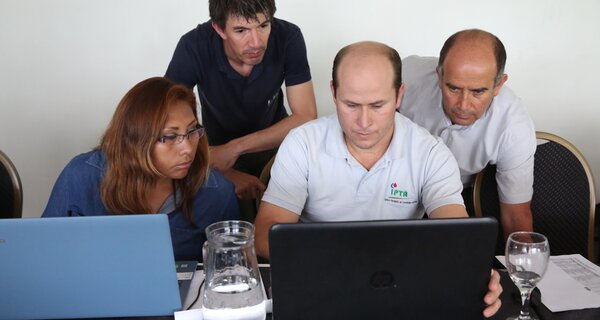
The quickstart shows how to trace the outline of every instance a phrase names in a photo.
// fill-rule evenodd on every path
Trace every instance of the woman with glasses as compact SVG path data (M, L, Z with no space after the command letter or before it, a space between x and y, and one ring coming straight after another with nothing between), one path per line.
M121 100L98 147L90 152L78 155L66 166L56 182L42 217L103 215L112 214L150 214L155 213L168 214L175 256L176 260L202 260L202 244L206 239L204 228L214 222L239 218L239 211L233 185L218 172L208 168L209 156L207 139L197 117L195 95L191 90L161 77L157 77L142 81L132 88Z

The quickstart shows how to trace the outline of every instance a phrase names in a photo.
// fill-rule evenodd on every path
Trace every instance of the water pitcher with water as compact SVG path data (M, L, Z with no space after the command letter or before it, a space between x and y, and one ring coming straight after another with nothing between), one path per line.
M262 320L266 319L265 302L265 293L260 276L254 246L254 227L251 223L243 221L223 221L212 224L206 228L207 241L204 247L204 258L205 280L203 298L203 317L208 320L225 319L252 320L258 319Z

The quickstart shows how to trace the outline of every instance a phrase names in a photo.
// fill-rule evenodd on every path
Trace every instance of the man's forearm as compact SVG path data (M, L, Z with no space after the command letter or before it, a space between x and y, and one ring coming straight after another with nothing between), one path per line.
M532 202L525 202L527 203L513 204L500 203L500 218L504 232L505 240L510 233L518 231L533 231L532 214L530 204Z
M258 152L266 150L270 150L278 147L290 130L303 124L313 119L315 117L296 114L292 114L271 126L267 128L230 141L228 144L231 144L231 149L238 157L244 154Z
M269 259L269 251L268 234L271 226L277 223L295 223L299 221L299 215L287 210L264 201L262 201L259 208L255 223L255 248L257 255Z

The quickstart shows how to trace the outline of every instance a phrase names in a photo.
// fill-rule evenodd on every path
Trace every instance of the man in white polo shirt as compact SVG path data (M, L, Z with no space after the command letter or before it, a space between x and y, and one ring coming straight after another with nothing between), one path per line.
M536 145L534 124L517 96L504 84L507 79L504 69L506 58L506 52L502 43L496 36L481 30L473 29L457 32L446 41L440 53L440 59L411 56L403 60L403 76L406 89L399 111L411 120L427 129L430 133L441 138L452 152L457 160L465 190L465 203L470 203L470 188L474 175L491 163L497 166L496 177L500 202L500 217L505 236L515 231L532 230L532 221L530 203L533 192L533 161Z
M331 88L338 113L312 121L290 132L280 147L272 169L268 188L263 197L257 220L257 242L273 222L399 219L422 218L425 212L432 217L467 216L461 195L462 186L456 161L443 142L395 111L399 104L404 90L401 80L401 62L396 51L382 44L368 42L351 45L341 50L334 62L333 80ZM268 252L260 251L264 256Z
M402 64L397 51L383 44L370 42L360 42L346 47L339 51L334 60L331 87L337 114L312 121L291 131L280 146L271 171L271 179L262 200L255 223L256 227L255 245L258 255L269 258L268 231L274 223L292 223L302 221L368 220L421 218L426 213L432 218L467 217L461 194L462 187L457 164L448 148L441 141L397 112L404 90L402 83ZM494 270L484 302L489 306L483 311L486 317L493 315L500 306L499 294L502 290L499 284L499 275Z

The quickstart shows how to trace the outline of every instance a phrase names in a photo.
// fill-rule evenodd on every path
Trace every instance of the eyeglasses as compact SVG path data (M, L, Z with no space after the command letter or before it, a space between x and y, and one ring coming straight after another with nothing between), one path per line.
M193 130L191 130L185 134L167 134L163 135L158 138L158 142L159 142L168 146L172 146L175 145L176 140L177 144L181 144L186 136L189 142L195 142L199 140L205 133L205 128L201 125L198 124Z

